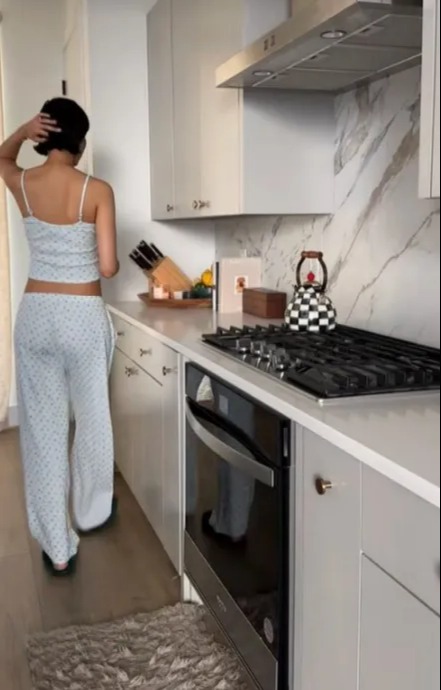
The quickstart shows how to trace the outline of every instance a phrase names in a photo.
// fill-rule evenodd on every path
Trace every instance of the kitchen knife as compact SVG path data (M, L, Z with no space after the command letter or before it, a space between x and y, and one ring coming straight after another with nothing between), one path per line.
M134 253L136 252L132 252L129 254L129 258L142 270L146 270L144 268L144 262Z
M151 271L154 268L154 264L150 261L143 255L138 251L140 250L135 250L136 255L141 259L145 267L145 270Z
M135 252L131 252L129 255L129 257L137 266L143 270L144 270L143 262L133 253Z
M149 245L145 241L141 241L138 245L137 249L145 258L148 261L154 266L158 262L158 258Z
M151 248L155 253L158 257L160 259L164 258L164 254L157 248L155 244L151 243L150 246Z
M153 266L151 262L146 259L145 256L136 249L131 253L130 257L139 265L142 270L148 270L148 271L152 270Z

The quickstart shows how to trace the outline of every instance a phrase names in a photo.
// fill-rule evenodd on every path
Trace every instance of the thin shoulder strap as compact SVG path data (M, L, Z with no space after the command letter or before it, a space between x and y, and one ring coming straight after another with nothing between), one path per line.
M88 175L85 180L82 192L80 204L79 215L79 221L82 222L83 220L83 214L84 206L87 190L90 180L90 175Z
M27 171L23 170L21 176L21 187L24 203L25 201L26 210L28 215L32 217L33 213L32 210L29 204L28 198L26 193L25 184L25 178L26 172Z

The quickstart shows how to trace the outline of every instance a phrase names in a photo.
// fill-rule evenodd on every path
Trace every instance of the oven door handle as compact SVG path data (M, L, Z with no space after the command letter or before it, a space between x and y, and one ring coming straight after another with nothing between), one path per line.
M274 472L269 468L235 449L214 435L207 429L202 424L193 413L187 402L186 411L186 418L190 427L199 440L213 452L226 462L251 477L269 487L274 489L275 483L275 479Z

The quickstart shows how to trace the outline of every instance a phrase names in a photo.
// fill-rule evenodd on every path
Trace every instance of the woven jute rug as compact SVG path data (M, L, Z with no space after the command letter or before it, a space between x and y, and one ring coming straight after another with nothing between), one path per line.
M116 622L86 627L74 627L33 636L28 643L28 657L34 690L247 690L240 668L233 654L214 639L207 629L204 608L184 604L166 608L152 614L141 614Z

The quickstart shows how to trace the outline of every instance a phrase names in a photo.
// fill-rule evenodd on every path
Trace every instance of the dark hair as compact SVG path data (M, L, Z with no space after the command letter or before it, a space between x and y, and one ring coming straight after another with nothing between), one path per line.
M70 99L59 97L45 102L40 112L50 115L52 119L56 120L58 125L62 131L58 133L54 132L50 134L48 139L43 143L37 144L34 148L37 153L46 156L53 150L67 151L73 155L79 155L81 151L81 146L89 130L90 125L88 117L82 108L74 101Z

